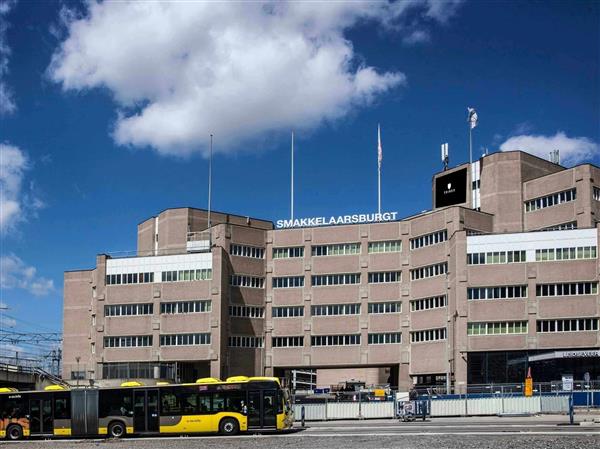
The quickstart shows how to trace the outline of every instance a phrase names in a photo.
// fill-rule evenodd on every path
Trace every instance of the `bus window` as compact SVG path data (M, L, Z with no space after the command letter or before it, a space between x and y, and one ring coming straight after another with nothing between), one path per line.
M220 412L225 411L225 394L221 393L214 393L212 397L212 411L217 413Z
M9 396L9 397L5 399L2 410L2 418L13 418L17 419L25 417L27 413L26 408L26 403L24 399L20 395L16 395L13 397Z
M199 412L201 414L209 414L211 411L211 398L210 394L201 394L198 396Z
M178 396L173 388L163 388L160 393L161 399L161 415L181 415L181 407Z
M70 404L70 393L57 393L54 397L54 419L70 419L71 415Z
M110 416L127 416L129 417L133 416L133 410L132 391L116 390L99 390L99 417L104 418Z

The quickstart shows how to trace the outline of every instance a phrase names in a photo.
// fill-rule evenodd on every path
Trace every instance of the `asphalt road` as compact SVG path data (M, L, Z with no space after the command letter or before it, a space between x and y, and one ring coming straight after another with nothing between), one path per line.
M485 449L489 448L566 449L582 448L589 449L600 448L600 424L588 426L568 426L565 419L496 419L459 418L434 420L428 422L400 423L394 420L357 421L309 423L307 429L299 429L289 433L273 435L244 435L227 438L214 436L133 438L118 440L32 440L20 442L1 442L0 447L35 449L227 449L241 448L246 449L284 449L293 448L346 449L379 449L390 448L423 449Z

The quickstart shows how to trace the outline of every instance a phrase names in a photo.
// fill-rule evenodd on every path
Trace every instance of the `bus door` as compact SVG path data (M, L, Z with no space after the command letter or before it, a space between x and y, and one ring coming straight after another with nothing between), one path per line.
M52 399L51 395L47 394L42 398L30 398L29 402L30 418L29 417L30 425L30 430L31 434L53 434L54 427L53 424Z
M257 390L248 392L248 427L253 428L271 428L276 427L277 419L277 390Z
M159 412L158 389L150 389L148 390L134 390L134 433L155 432L159 432Z

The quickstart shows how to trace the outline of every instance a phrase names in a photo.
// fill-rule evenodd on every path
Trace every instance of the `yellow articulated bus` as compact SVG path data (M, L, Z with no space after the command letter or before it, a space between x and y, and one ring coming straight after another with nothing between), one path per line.
M194 384L161 384L145 386L137 382L126 382L118 388L90 388L69 390L54 386L44 391L21 392L11 389L0 389L0 437L12 440L35 436L58 437L106 436L117 438L131 435L217 433L224 435L234 435L240 432L257 431L281 431L292 427L294 418L287 389L282 388L278 378L235 376L223 381L212 378L199 379Z

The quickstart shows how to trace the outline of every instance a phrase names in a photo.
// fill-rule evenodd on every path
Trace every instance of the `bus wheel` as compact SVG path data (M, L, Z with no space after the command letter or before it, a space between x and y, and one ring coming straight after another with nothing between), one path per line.
M219 430L220 434L228 436L236 435L239 431L239 425L236 419L230 418L226 418L220 421Z
M23 436L23 431L21 426L17 425L12 425L8 427L6 434L6 438L10 440L18 440L22 438Z
M123 423L117 421L110 424L108 428L108 433L109 437L116 438L120 438L124 436L125 434L125 428L123 424Z

